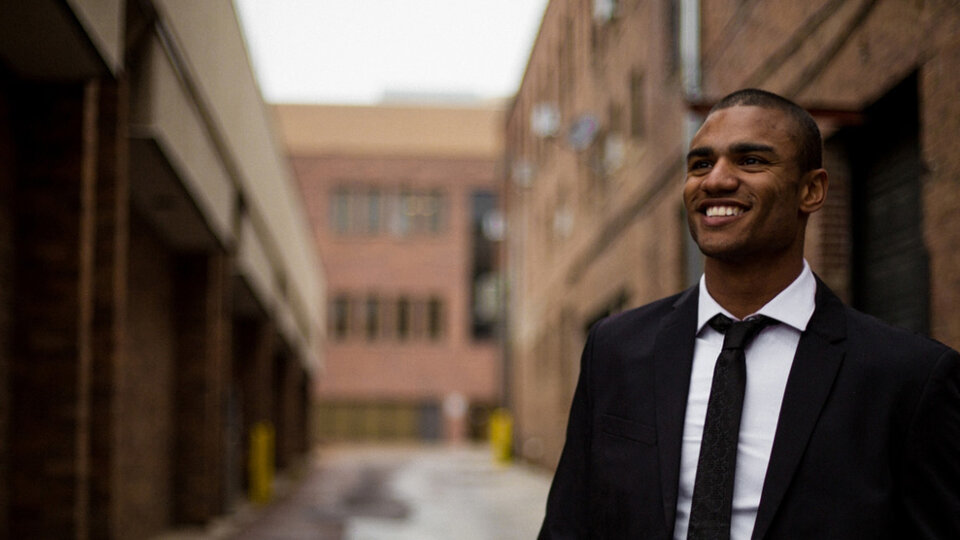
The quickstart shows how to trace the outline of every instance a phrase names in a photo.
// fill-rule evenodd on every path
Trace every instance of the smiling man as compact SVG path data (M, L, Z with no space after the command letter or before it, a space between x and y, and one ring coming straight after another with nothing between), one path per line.
M815 122L801 107L773 93L748 88L725 97L713 108L690 144L683 195L690 231L706 259L700 284L675 296L605 319L592 328L584 350L563 453L552 485L540 538L744 539L960 538L960 355L940 343L897 329L847 307L812 273L802 255L807 218L824 204L829 178L821 163L821 137Z

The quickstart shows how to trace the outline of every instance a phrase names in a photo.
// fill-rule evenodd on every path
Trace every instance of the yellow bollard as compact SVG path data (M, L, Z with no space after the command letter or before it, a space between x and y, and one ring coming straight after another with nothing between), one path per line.
M268 422L257 422L252 428L250 438L249 471L249 496L251 501L258 504L266 504L272 499L273 493L275 435L273 426Z
M494 461L501 464L509 464L512 457L512 416L508 409L498 408L491 413L489 421L489 438L493 455Z

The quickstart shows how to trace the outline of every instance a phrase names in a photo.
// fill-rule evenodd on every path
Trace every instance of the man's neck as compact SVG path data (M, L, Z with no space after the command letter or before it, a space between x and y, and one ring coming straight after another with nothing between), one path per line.
M803 261L802 257L782 261L772 264L768 262L762 265L729 263L708 257L705 261L705 277L707 290L715 300L737 318L741 319L754 313L784 290L799 276L803 269Z

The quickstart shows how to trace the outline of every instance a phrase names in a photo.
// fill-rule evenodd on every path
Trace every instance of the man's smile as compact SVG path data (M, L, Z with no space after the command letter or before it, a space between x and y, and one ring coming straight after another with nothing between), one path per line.
M735 206L721 206L707 206L704 211L704 214L708 217L737 216L743 214L745 210L743 208Z

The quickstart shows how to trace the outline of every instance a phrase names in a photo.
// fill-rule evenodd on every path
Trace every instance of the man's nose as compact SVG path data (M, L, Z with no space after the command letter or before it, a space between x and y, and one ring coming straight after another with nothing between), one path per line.
M725 193L734 191L738 188L740 181L736 168L725 157L717 160L707 176L703 178L701 185L701 189L709 194Z

